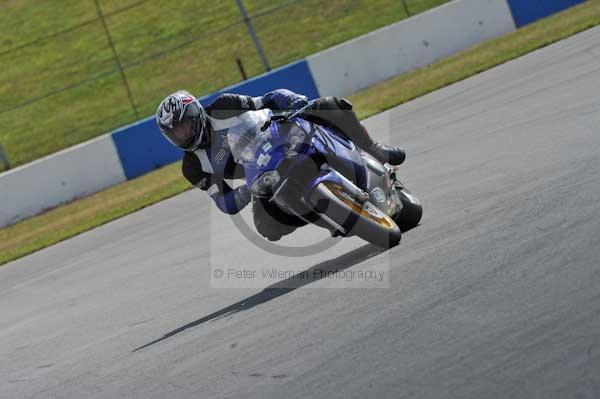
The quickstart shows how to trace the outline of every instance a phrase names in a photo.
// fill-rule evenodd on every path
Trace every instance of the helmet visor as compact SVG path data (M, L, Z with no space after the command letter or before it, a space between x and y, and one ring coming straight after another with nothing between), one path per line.
M181 119L176 123L175 123L171 129L167 129L164 133L172 143L181 148L187 148L194 144L198 138L198 135L201 134L199 120L198 120L201 116L201 110L197 101L190 101L184 108Z
M171 129L165 132L168 138L176 145L183 148L188 146L193 140L195 135L193 130L192 121L193 120L187 119L178 123Z

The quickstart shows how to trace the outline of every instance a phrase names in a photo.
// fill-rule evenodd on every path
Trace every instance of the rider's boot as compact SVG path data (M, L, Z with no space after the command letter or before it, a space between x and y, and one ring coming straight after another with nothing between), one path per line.
M405 153L403 149L399 147L393 147L375 142L373 142L369 147L365 149L367 152L378 160L383 163L388 163L391 165L399 165L403 163L406 157Z
M405 151L399 147L393 147L375 142L370 136L365 126L361 124L363 134L358 144L367 152L378 160L383 163L388 163L395 166L403 163L406 156Z

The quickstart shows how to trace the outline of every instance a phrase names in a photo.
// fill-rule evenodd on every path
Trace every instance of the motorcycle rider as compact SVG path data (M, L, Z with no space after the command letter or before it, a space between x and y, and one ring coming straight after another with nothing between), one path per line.
M252 199L247 185L242 185L234 189L223 179L233 179L244 178L243 168L236 164L227 143L227 130L240 122L236 117L245 112L267 108L274 110L293 110L300 109L308 103L307 97L285 89L279 89L258 97L233 94L221 94L205 108L189 92L182 90L169 95L160 103L156 112L156 121L162 134L170 143L184 151L182 170L183 174L190 183L207 192L221 211L230 214L235 214L245 207ZM306 113L322 124L328 124L337 128L358 146L382 162L398 165L404 161L405 153L401 148L388 146L374 142L363 125L358 120L349 100L332 97L318 98ZM253 202L254 221L257 230L269 240L275 241L306 223L299 218L286 214L265 201L257 200Z

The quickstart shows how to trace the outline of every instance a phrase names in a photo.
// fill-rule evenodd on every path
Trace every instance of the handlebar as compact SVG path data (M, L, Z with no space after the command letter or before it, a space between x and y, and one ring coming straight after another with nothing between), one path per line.
M310 108L311 108L315 101L316 100L311 100L304 106L295 111L287 112L271 116L271 118L261 127L261 131L265 132L264 131L269 128L272 122L286 122L300 115Z

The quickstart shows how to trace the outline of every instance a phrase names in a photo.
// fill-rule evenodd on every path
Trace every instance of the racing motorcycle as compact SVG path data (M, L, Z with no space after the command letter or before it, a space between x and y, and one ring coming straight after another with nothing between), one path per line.
M401 238L401 232L417 226L422 216L422 207L418 199L405 188L396 175L397 168L382 163L360 149L344 135L331 126L324 126L303 115L312 105L310 101L306 106L294 111L275 113L268 109L247 112L239 116L240 120L238 125L229 130L227 139L235 161L243 165L248 186L253 197L275 204L279 209L308 223L312 223L327 229L334 235L349 236L355 235L373 244L387 248L397 245Z

